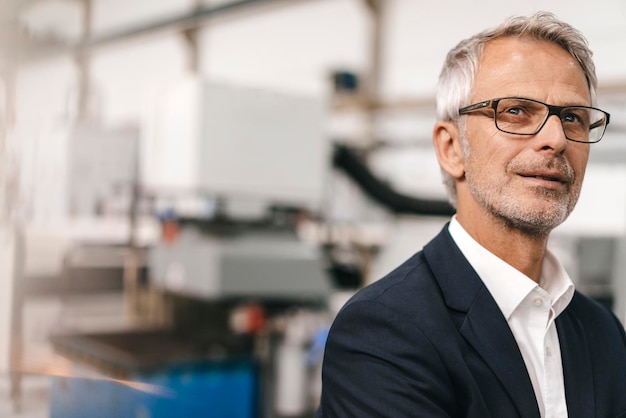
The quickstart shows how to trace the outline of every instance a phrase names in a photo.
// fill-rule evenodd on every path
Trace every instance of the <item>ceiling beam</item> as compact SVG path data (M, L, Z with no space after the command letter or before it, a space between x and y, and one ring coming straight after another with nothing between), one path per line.
M141 25L133 28L96 35L91 34L88 38L71 43L51 42L45 42L30 40L22 40L16 47L20 49L21 61L31 61L65 53L85 52L94 48L128 40L137 37L170 31L187 31L202 27L209 19L244 12L257 11L262 7L275 7L299 4L308 1L320 1L318 0L236 0L216 6L200 8L194 8L189 12L167 19L148 24Z

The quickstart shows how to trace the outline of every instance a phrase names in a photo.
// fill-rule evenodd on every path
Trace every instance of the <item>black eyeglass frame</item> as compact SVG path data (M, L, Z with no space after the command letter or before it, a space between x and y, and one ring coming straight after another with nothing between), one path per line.
M579 108L596 110L604 114L606 121L602 133L596 141L582 141L569 138L563 130L566 139L571 141L581 143L597 143L603 138L610 121L610 114L598 108L587 106L559 106L547 104L536 100L519 97L502 97L483 101L463 107L458 110L459 115L464 115L474 111L490 108L494 110L493 120L497 129L503 132L516 135L521 135L530 136L535 135L541 131L550 116L555 115L561 120L561 113L564 109ZM497 107L499 102L506 99L511 99L524 100L544 105L548 108L548 112L543 121L533 133L517 133L504 130L499 127L497 121ZM589 130L602 126L601 123L604 119L600 120L591 124Z

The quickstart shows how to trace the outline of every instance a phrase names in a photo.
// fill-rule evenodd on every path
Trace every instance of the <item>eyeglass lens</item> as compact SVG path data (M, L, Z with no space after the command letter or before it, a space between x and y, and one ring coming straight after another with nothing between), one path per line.
M541 129L549 114L549 108L542 103L518 98L507 98L499 100L495 114L495 123L499 130L514 134L526 134L531 135L536 133ZM566 137L571 140L583 142L597 142L602 136L606 125L605 114L599 110L576 106L563 108L559 116Z

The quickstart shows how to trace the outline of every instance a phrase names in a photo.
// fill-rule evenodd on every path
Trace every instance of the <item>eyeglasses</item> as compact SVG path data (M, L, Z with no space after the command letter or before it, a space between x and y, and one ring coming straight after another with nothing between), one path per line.
M520 135L535 135L541 130L550 116L555 115L559 118L566 138L572 141L584 143L596 143L602 139L610 119L610 114L597 108L582 106L554 106L531 99L508 97L479 102L459 109L459 114L462 115L477 111L489 109L494 109L494 121L498 130L506 133Z

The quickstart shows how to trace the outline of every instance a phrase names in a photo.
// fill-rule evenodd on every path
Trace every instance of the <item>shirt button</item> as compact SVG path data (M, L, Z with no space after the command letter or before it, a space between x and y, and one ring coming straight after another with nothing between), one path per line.
M544 303L543 302L541 298L536 298L535 300L534 298L533 304L536 306L540 306Z
M548 346L547 345L545 349L546 355L547 356L549 356L547 357L551 356L552 352L551 353L551 348Z

